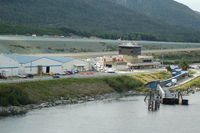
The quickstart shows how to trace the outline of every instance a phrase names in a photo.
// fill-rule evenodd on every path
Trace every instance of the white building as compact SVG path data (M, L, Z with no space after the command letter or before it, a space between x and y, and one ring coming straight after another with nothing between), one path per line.
M42 72L45 73L62 73L63 71L62 66L62 62L56 61L58 60L53 60L49 58L45 57L40 57L42 58L39 58L36 60L29 62L25 64L22 64L22 68L23 67L21 74L22 73L37 74L38 72L39 66L43 67L42 68Z
M0 73L4 73L5 76L15 76L19 74L38 74L39 70L43 72L41 73L62 73L66 70L70 71L72 70L76 70L83 71L88 70L89 66L87 65L89 64L84 61L80 60L71 58L58 57L48 56L29 56L10 54L0 55Z
M82 71L86 71L90 70L90 63L83 60L77 59L73 59L73 60L63 63L63 69L65 70L69 70L69 71L73 70Z
M10 58L3 55L0 55L0 73L4 75L5 76L9 76L16 75L18 74L19 64L18 62Z

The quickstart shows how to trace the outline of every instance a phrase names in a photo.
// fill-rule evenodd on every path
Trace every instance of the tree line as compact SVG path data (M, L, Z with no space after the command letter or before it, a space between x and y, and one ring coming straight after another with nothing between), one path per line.
M164 41L183 42L200 42L200 34L199 32L195 32L191 34L189 33L168 33L170 34L163 33L162 35L160 34L151 33L141 32L132 32L128 33L114 32L104 32L100 31L84 30L75 29L63 27L46 27L42 26L26 25L21 25L4 23L0 23L0 34L3 35L7 34L8 35L16 35L14 34L23 35L29 35L36 34L40 36L45 35L51 35L66 36L70 36L68 37L75 35L82 37L98 37L104 39L111 39L115 40L119 39L124 40L138 40L157 41Z

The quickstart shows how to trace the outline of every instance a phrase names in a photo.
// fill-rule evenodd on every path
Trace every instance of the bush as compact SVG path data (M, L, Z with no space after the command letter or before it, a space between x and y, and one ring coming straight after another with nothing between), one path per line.
M173 70L171 68L169 64L168 66L166 66L167 71L170 72Z
M129 90L136 90L138 88L143 86L143 83L135 79L130 77L131 76L122 76L118 77L110 77L105 79L106 83L111 87L113 88L118 92L123 92Z
M13 88L4 88L0 90L0 106L8 106L10 105L14 106L25 105L30 103L30 101L27 94L20 88L16 87L11 87Z
M72 78L67 79L49 80L44 81L28 82L22 83L4 84L0 84L0 106L17 106L30 104L35 103L39 103L53 101L60 99L60 97L63 97L67 99L73 99L88 96L93 96L114 92L122 92L130 90L135 90L142 91L141 88L143 87L143 83L130 76L117 76L116 77L112 77L90 78L82 78L78 79Z
M187 70L189 67L189 65L187 61L184 60L179 63L179 67L183 69L181 70Z

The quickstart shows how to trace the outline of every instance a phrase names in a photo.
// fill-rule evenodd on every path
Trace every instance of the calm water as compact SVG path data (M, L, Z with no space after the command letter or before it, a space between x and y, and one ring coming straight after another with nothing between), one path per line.
M39 110L34 110L23 116L3 118L0 118L0 133L148 133L146 132L153 133L200 133L200 93L198 93L189 96L190 104L189 106L161 106L160 110L156 112L148 112L145 104L143 101L144 96L135 97L123 98L119 100L109 101L94 102L77 105L58 106L58 107L51 108Z

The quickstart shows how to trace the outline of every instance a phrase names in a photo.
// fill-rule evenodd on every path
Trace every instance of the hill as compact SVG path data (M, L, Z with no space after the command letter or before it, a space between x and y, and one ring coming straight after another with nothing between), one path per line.
M200 24L199 26L200 20L199 15L185 6L170 0L160 1L162 0L125 0L125 4L123 4L124 0L52 0L17 0L0 0L0 10L1 14L0 19L0 34L22 34L29 33L48 34L69 35L74 34L84 36L97 36L102 38L115 39L119 38L133 40L151 40L174 41L185 41L196 42L200 40ZM195 27L195 30L191 29Z
M61 26L84 30L110 31L111 32L117 31L128 32L132 31L139 32L144 32L147 28L150 32L155 29L163 30L167 29L160 23L152 20L144 15L138 13L119 5L107 0L64 0L47 0L43 1L39 0L17 0L19 1L13 0L4 0L0 2L0 11L3 14L0 16L0 20L4 22L9 22L17 24L29 24L51 26L56 26L60 27Z
M154 19L165 22L169 24L177 26L181 26L191 28L200 30L200 16L197 12L182 4L174 1L175 0L110 0L112 1L132 10L138 12L147 16Z

